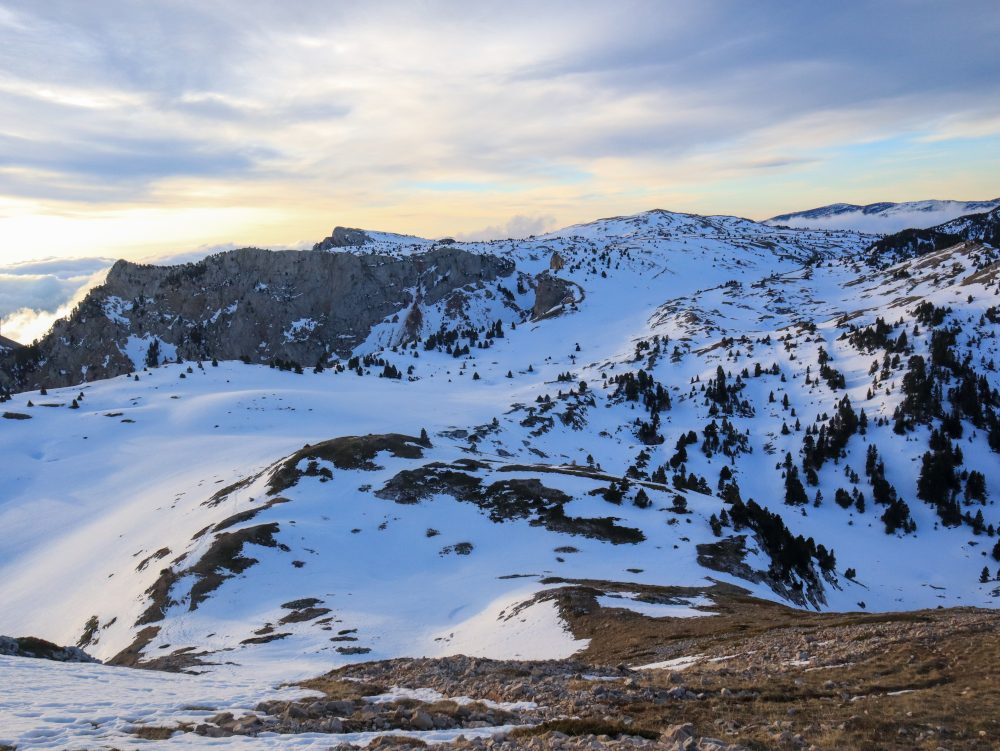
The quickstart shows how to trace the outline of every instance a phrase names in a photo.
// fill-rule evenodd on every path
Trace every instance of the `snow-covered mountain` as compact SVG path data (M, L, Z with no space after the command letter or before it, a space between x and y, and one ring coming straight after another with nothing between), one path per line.
M765 221L767 225L815 229L848 230L880 234L890 234L910 228L929 228L969 214L987 212L1000 206L1000 198L984 201L929 200L896 203L883 202L866 205L838 203L803 211L779 215Z
M884 265L954 246L964 241L984 243L993 247L1000 247L1000 207L987 212L967 215L930 228L913 228L882 237L868 248L869 264Z
M166 270L123 265L45 340L0 362L14 385L0 424L5 471L0 477L0 632L80 645L100 659L174 667L224 661L262 674L307 675L334 664L405 655L568 657L588 642L567 628L559 587L587 581L597 604L668 617L711 612L728 584L802 609L891 610L954 605L996 606L998 560L1000 411L997 370L998 250L973 240L888 264L871 261L873 237L854 232L782 229L741 219L654 212L584 224L524 241L451 244L368 232L293 255L246 249ZM378 314L364 321L351 284L362 285ZM680 587L672 596L648 594L650 587Z

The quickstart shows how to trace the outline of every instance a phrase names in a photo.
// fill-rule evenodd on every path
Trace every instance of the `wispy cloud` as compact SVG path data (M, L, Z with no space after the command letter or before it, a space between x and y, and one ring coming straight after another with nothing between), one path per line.
M92 253L142 255L207 242L276 243L323 236L334 223L441 235L507 230L508 217L545 215L564 223L663 205L680 209L768 216L804 203L912 198L942 185L973 198L995 180L996 162L953 159L963 139L978 138L991 158L1000 142L1000 61L994 52L1000 18L990 0L943 4L874 0L847 5L626 0L620 3L560 2L296 3L257 0L156 4L110 0L95 6L40 0L6 3L0 16L0 244L15 256ZM946 174L896 164L881 177L870 174L871 155L860 158L852 149L893 139L894 154L953 165ZM136 228L150 217L172 217L143 233ZM188 221L197 211L198 237Z
M550 215L516 215L503 224L491 225L475 231L456 234L457 239L469 241L504 239L521 239L540 234L554 228L556 224L555 217Z

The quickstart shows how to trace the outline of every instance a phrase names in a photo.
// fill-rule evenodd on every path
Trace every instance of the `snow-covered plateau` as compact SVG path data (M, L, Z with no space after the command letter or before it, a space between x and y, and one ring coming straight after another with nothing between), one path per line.
M118 268L116 286L98 287L48 339L0 357L10 397L0 408L0 634L29 635L80 648L111 665L81 665L0 656L0 749L176 748L225 744L227 748L327 748L328 733L213 739L188 732L157 741L130 734L138 722L181 726L221 712L247 712L260 701L311 695L287 684L348 664L395 658L461 655L504 660L562 659L586 653L595 637L577 630L563 594L572 586L581 612L623 611L627 618L709 620L736 586L754 597L812 611L894 611L958 606L997 607L1000 558L1000 376L996 371L1000 254L976 239L900 260L865 252L878 238L852 231L789 229L739 219L655 211L594 222L519 241L445 243L378 233L350 234L352 244L298 252L359 257L358 284L390 278L384 319L343 323L336 299L312 299L259 250L253 278L238 279L241 250L226 252L147 283L143 267ZM424 741L450 740L459 733L430 728ZM375 736L342 733L339 742L366 742ZM134 665L187 671L195 675L131 669ZM224 296L233 287L249 290L244 301ZM632 665L684 665L648 657Z

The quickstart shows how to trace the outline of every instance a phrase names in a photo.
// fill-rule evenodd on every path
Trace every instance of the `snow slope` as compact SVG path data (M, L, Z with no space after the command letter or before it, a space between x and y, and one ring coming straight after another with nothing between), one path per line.
M757 596L825 609L898 609L953 605L996 606L997 584L977 581L996 539L967 525L945 526L916 493L917 472L930 435L925 424L898 436L892 424L908 353L929 353L929 326L913 331L917 304L950 305L946 320L962 327L956 342L995 390L996 253L972 243L877 271L864 265L862 251L873 238L856 233L777 229L739 219L652 212L573 227L530 240L462 244L470 250L510 257L527 278L549 271L557 253L570 294L542 317L503 315L503 336L486 335L486 324L501 318L497 286L469 289L467 309L424 308L418 342L404 343L397 321L386 319L355 351L395 366L403 378L384 378L374 359L302 374L238 362L174 364L77 387L17 394L3 408L31 419L0 420L0 448L6 461L0 484L0 633L31 634L60 643L81 643L100 659L198 659L234 674L296 677L348 662L408 655L566 656L587 645L569 632L550 594L553 579L706 588L715 580L741 585ZM780 515L789 531L836 551L836 564L822 572L816 557L778 583L767 578L772 558L753 530L711 525L729 503L720 498L723 466L733 475L741 495ZM784 456L799 464L806 428L833 413L845 395L870 421L807 487L810 504L786 506ZM877 445L887 478L908 504L917 531L887 535L864 468L869 445ZM964 507L996 525L999 466L983 429L964 423L964 468L985 474L987 498ZM884 354L853 345L847 334L881 316L912 335L903 359L872 375L870 364ZM637 422L652 419L641 399L630 400L614 379L641 371L662 386L672 405L656 412L658 442L642 443ZM710 598L653 602L614 596L611 586L596 606L629 608L652 617L690 617L711 612ZM744 569L709 565L706 548L742 536ZM713 404L705 389L721 365L746 406ZM690 430L684 468L706 484L678 487L670 461ZM420 242L379 235L380 253L420 253ZM845 382L835 388L817 376L821 347ZM865 511L833 503L840 486L867 496ZM707 443L705 430L726 431L732 425L730 454ZM326 440L380 434L368 455L358 441ZM427 347L431 333L452 331L455 342Z

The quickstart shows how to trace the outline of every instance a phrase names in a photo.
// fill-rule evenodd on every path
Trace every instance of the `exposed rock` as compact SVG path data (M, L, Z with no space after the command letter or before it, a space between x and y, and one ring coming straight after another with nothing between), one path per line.
M44 659L65 662L88 663L98 663L99 661L88 654L78 647L72 646L61 647L48 641L33 637L18 637L0 636L0 655Z
M184 359L246 360L265 363L280 359L310 367L331 355L346 356L369 335L372 326L412 306L416 289L423 304L434 305L465 286L512 275L514 262L491 255L471 253L454 246L440 246L418 255L403 257L348 252L272 251L250 248L217 254L192 264L162 267L119 261L112 267L104 284L92 290L68 318L57 321L52 330L35 345L14 351L0 351L0 380L20 389L60 386L121 375L143 367L148 344L158 339L162 350L176 351ZM135 362L126 354L132 336L131 354L144 361Z
M551 313L556 307L572 300L575 286L572 282L556 277L548 273L543 273L538 276L536 281L535 298L532 314L535 319L540 319Z
M333 229L332 234L313 246L313 250L328 250L336 248L351 247L361 246L371 241L371 239L362 229L349 228L338 226Z
M683 742L690 738L694 737L695 733L694 726L690 723L685 723L672 726L666 729L662 735L662 740L673 742Z
M873 243L866 251L873 260L894 262L923 255L951 247L963 241L973 241L984 242L995 247L1000 243L1000 207L990 211L967 215L936 226L924 229L907 229L884 237Z
M418 710L413 713L411 720L411 724L414 729L421 730L432 730L435 726L432 717L426 711Z

